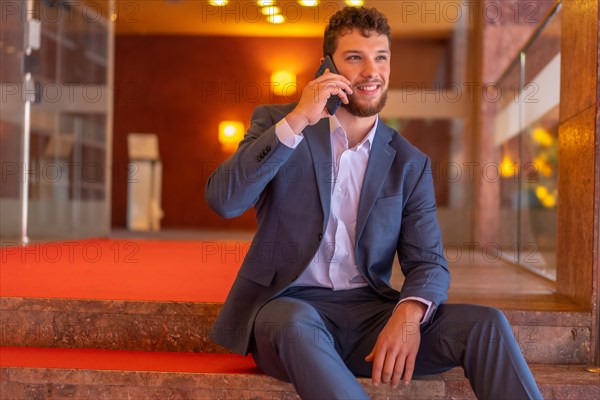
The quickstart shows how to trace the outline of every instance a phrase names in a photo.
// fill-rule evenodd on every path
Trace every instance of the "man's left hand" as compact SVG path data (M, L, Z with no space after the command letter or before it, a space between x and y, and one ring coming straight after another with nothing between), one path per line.
M409 384L414 371L415 362L421 339L420 334L420 323L427 309L426 305L418 301L408 300L399 304L378 337L375 347L365 359L368 362L373 362L372 375L372 381L376 386L381 382L386 384L390 383L393 388L397 387L402 377L404 384Z

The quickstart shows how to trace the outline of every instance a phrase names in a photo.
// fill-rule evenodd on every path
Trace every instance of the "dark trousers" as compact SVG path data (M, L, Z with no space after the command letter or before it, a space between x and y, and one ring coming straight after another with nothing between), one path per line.
M252 354L259 368L266 374L292 383L302 399L369 399L355 376L371 377L372 364L364 360L374 347L379 334L390 317L397 303L381 297L368 288L334 292L329 289L296 287L288 290L262 307L255 320ZM542 399L541 394L516 342L505 316L497 309L482 305L439 305L433 319L419 327L407 326L406 335L414 334L420 328L421 341L414 372L415 377L440 373L458 366L462 366L478 399Z

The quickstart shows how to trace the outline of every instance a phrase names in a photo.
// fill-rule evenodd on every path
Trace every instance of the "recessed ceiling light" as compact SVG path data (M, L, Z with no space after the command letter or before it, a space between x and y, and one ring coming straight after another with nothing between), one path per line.
M348 6L355 7L359 7L364 5L364 0L345 0L345 2Z
M285 20L283 16L279 14L275 15L272 15L267 17L267 21L271 23L278 24L280 24L284 22Z
M318 1L316 0L299 0L299 4L306 7L314 7L318 5Z
M269 15L267 16L273 15L280 14L280 8L276 6L266 6L268 7L263 7L261 11L263 15Z
M260 7L263 7L270 6L274 5L276 1L274 0L258 0L257 3Z
M209 3L210 5L217 6L225 6L228 2L228 0L210 0Z

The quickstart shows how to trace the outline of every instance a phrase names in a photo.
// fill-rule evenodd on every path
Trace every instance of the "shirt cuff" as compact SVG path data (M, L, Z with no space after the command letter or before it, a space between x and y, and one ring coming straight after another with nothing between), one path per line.
M405 301L412 300L420 302L426 305L427 309L421 321L420 322L421 325L427 322L433 313L436 307L434 306L433 302L430 301L419 297L408 297L399 301L394 310L403 302Z
M296 148L303 139L302 133L298 134L295 134L292 129L287 122L285 118L284 118L276 124L275 129L275 133L279 141L289 148Z

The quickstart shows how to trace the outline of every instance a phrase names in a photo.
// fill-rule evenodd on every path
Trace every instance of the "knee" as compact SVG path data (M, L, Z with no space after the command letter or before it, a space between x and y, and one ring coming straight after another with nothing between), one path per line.
M494 307L480 306L474 306L473 315L476 322L474 326L478 328L476 333L480 336L492 341L504 339L512 337L512 332L508 321L502 311Z
M279 342L282 340L288 343L298 342L309 337L317 327L323 325L319 314L313 307L297 299L283 298L278 298L268 303L259 311L255 320L254 333L257 341Z

